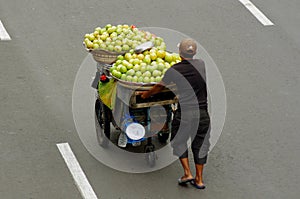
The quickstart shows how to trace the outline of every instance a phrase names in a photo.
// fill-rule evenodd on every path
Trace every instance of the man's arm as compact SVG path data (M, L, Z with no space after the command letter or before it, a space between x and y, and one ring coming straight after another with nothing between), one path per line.
M143 94L140 96L144 99L149 98L149 97L162 91L164 88L165 87L163 83L161 82L157 84L155 84L149 91L145 91L141 93Z

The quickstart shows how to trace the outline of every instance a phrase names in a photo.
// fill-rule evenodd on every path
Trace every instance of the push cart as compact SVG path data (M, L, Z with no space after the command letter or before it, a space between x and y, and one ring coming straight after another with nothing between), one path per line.
M95 104L95 121L98 144L106 149L111 141L112 134L119 132L121 137L122 133L126 135L126 142L124 146L132 145L134 146L143 144L144 148L142 152L145 153L146 162L150 167L154 166L156 161L155 146L152 139L156 136L161 144L166 144L170 136L170 126L172 115L172 105L177 103L177 99L174 94L170 89L166 89L159 93L147 99L141 99L141 91L146 91L152 88L155 84L134 83L121 80L114 77L110 74L109 69L111 65L117 58L118 54L100 50L91 52L94 58L97 62L97 74L92 86L97 89L97 98ZM115 89L115 94L110 97L115 99L112 106L108 106L103 100L99 87L104 87L109 84L113 84L113 88ZM155 111L157 107L160 111Z

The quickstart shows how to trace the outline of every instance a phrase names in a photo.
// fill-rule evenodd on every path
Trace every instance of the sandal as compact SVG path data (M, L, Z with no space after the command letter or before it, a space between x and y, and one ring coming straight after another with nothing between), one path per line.
M191 181L190 182L195 188L200 189L205 189L206 188L205 185L200 185L196 184L195 180L194 179Z
M178 180L178 184L181 185L185 185L189 182L195 181L194 180L194 178L182 180L182 178L179 178Z

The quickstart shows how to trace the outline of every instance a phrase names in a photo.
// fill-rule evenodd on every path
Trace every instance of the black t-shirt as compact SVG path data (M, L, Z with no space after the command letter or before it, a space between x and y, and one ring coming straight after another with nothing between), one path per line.
M199 108L203 109L207 109L207 94L206 77L205 64L203 60L199 59L194 59L192 60L183 60L183 61L173 65L170 69L167 70L162 80L162 81L166 86L167 88L170 84L174 83L177 89L175 94L179 96L179 102L180 106L190 109Z

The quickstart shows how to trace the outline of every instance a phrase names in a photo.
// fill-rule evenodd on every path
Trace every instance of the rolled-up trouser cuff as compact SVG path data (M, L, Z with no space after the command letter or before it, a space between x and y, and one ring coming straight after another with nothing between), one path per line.
M207 157L208 157L207 155L203 157L201 157L200 159L199 154L198 152L200 151L195 152L197 153L193 152L193 157L195 165L196 164L206 164L207 162ZM188 158L188 151L186 151L181 155L180 154L179 159ZM174 155L176 155L175 153Z
M203 157L204 158L195 157L194 155L194 163L197 164L206 164L207 162L207 156Z

